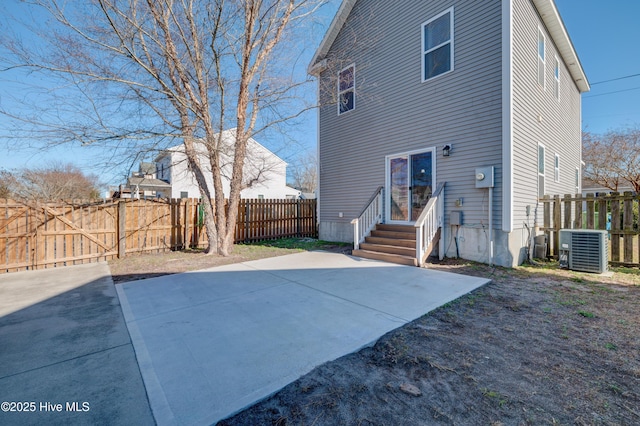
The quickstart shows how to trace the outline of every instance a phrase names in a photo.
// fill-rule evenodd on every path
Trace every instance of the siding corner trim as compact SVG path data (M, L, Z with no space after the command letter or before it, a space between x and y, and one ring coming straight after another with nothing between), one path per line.
M502 172L503 176L502 197L503 201L502 206L502 230L505 232L513 232L513 74L513 0L504 0L502 3Z

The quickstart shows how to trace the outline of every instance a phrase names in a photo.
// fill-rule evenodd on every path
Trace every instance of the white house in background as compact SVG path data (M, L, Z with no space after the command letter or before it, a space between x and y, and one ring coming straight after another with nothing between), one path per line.
M135 172L127 179L127 183L119 186L119 188L113 192L112 196L116 198L131 198L135 199L146 198L164 198L170 196L171 186L166 182L157 178L155 164L143 162L139 166L139 170Z
M298 199L301 192L286 185L286 162L252 138L250 138L247 147L247 157L244 170L244 183L246 187L241 193L241 198L270 199ZM183 144L166 149L156 157L156 175L158 179L166 182L171 185L171 198L199 198L201 194L194 175L188 166ZM227 148L228 154L221 154L221 160L223 175L223 185L225 196L228 197L230 192L230 180L233 158L233 144L235 129L223 131L222 142ZM213 196L213 183L205 148L203 143L196 143L201 162L207 172L207 182Z

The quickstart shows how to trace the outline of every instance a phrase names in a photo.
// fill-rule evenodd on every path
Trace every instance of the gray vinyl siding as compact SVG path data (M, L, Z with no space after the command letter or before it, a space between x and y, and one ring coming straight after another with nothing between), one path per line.
M538 143L545 145L545 172L546 194L575 194L575 169L580 166L581 159L580 94L553 42L538 14L531 0L514 0L513 59L514 66L513 79L513 159L514 229L522 228L526 220L526 206L531 205L533 214L537 198L538 175L537 168L538 164L537 155ZM545 76L546 86L544 90L537 83L537 42L538 26L542 29L546 37L545 50ZM554 56L560 60L560 103L554 95ZM556 153L560 154L560 183L554 182L554 162ZM538 210L538 224L542 224L542 206ZM533 225L533 215L529 220L529 225ZM543 121L538 120L539 115Z
M385 184L385 156L421 149L436 147L436 174L438 182L446 182L446 211L463 210L463 224L470 226L487 226L487 191L475 188L475 167L496 166L496 190L494 194L494 227L501 227L502 162L501 0L474 0L400 1L358 0L327 57L338 63L321 74L321 105L319 116L319 173L320 221L347 223L356 216L377 187ZM454 5L454 29L455 59L453 72L422 83L421 75L421 24ZM356 64L356 106L354 110L338 116L335 101L336 72L352 62ZM453 144L451 156L446 158L441 155L444 144ZM455 207L455 199L463 198L463 207ZM333 93L323 92L322 87L332 88Z

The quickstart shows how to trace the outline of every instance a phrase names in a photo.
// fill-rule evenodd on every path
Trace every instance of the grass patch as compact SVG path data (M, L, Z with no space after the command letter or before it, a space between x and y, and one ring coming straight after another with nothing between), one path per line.
M595 318L595 314L591 312L582 310L577 312L579 313L578 314L586 318Z
M342 247L346 249L350 248L353 244L349 243L337 242L331 242L310 238L282 238L280 239L268 240L250 243L244 245L262 246L304 251L318 250L322 250L330 248Z

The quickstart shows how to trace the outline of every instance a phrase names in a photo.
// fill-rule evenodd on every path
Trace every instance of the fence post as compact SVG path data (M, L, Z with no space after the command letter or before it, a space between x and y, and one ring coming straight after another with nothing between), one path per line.
M587 201L586 200L587 207L586 223L587 229L592 230L594 229L595 219L595 206L594 193L586 193Z
M118 233L117 237L118 241L118 258L121 259L126 257L126 203L123 199L119 199L118 202L117 217Z
M296 233L298 238L302 237L301 230L301 200L297 198L296 207L296 215L297 219L296 224Z
M554 196L553 219L553 226L554 232L553 237L554 257L558 259L559 253L559 232L561 228L562 221L561 216L561 203L559 194Z
M185 201L184 216L184 224L185 222L184 231L184 243L185 249L189 249L191 246L191 241L189 233L190 223L191 218L190 211L191 199L187 198Z
M543 224L544 232L547 237L547 251L545 255L548 256L550 255L551 239L551 200L549 195L544 195L543 206Z
M245 207L245 225L243 234L240 238L244 241L248 241L250 236L250 229L251 221L250 223L251 207L251 203L248 201L244 201Z
M571 229L572 227L571 215L572 211L572 195L570 194L565 194L564 197L564 219L563 228L566 229Z
M607 229L606 223L607 225L607 217L608 213L607 208L607 201L606 196L600 193L596 196L598 207L599 216L598 217L598 229L603 230Z
M611 207L611 257L613 262L620 262L620 226L621 222L620 217L620 194L616 192L611 193L612 198Z
M583 203L583 198L581 194L576 194L575 213L576 216L574 229L582 229Z
M624 253L624 262L629 264L633 262L633 213L633 192L624 192L623 211L623 227L624 233L623 237Z

